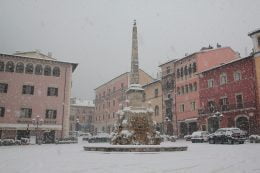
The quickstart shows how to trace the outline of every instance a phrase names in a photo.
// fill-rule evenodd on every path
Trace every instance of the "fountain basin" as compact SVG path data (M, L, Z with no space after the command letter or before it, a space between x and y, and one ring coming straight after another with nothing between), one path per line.
M103 146L84 146L84 150L87 151L93 151L110 152L168 152L183 151L187 151L188 146L170 146L152 145L107 145Z

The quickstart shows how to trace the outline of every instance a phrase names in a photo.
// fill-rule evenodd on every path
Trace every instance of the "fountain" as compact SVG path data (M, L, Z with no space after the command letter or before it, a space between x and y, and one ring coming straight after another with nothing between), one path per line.
M128 90L126 92L127 98L125 108L121 103L120 109L117 113L119 116L119 118L112 133L111 145L105 146L86 146L83 148L87 151L97 151L114 152L112 151L121 152L149 152L172 151L186 151L188 147L182 146L160 146L161 138L160 133L156 131L151 117L153 112L153 110L150 105L145 105L143 98L144 89L142 87L139 83L139 72L138 55L138 51L137 32L136 21L134 21L132 40L132 52L131 63L130 82Z

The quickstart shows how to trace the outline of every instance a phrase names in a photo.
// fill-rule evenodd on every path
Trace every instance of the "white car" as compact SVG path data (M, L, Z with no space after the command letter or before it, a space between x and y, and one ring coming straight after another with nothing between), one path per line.
M202 142L207 142L208 141L209 133L206 131L195 131L197 132L193 132L191 136L191 139L192 143L199 142L204 143Z

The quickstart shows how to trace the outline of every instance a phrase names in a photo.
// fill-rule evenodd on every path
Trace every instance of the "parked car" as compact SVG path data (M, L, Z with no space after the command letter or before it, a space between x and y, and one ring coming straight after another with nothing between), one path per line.
M186 141L190 141L191 139L191 135L185 135L184 138Z
M106 133L98 133L97 135L90 137L89 137L87 141L90 143L109 143L111 139L111 138L110 134Z
M165 142L169 141L170 142L176 142L177 137L175 136L164 135L160 135L161 137L161 141Z
M208 141L209 133L206 131L195 131L197 132L193 132L191 136L191 139L192 143L199 142L204 143L202 142L207 142Z
M260 143L260 136L258 135L250 135L249 138L250 143Z
M221 143L221 144L225 143L232 144L237 143L242 144L244 143L246 139L245 134L243 131L238 128L220 128L214 133L210 135L209 136L209 142L210 144Z

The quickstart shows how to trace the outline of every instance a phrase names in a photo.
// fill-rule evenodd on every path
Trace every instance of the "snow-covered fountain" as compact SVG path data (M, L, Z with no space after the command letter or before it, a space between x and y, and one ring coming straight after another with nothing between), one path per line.
M151 117L153 112L151 106L145 104L143 100L144 89L142 87L139 83L139 72L138 55L137 32L136 22L134 22L132 40L132 47L131 68L129 86L126 92L127 98L125 108L121 104L118 112L119 118L115 126L114 130L112 134L111 144L104 146L86 146L83 148L87 151L103 151L110 152L114 151L119 152L148 152L171 151L186 151L188 147L182 146L164 146L160 145L161 141L160 133L156 131Z

